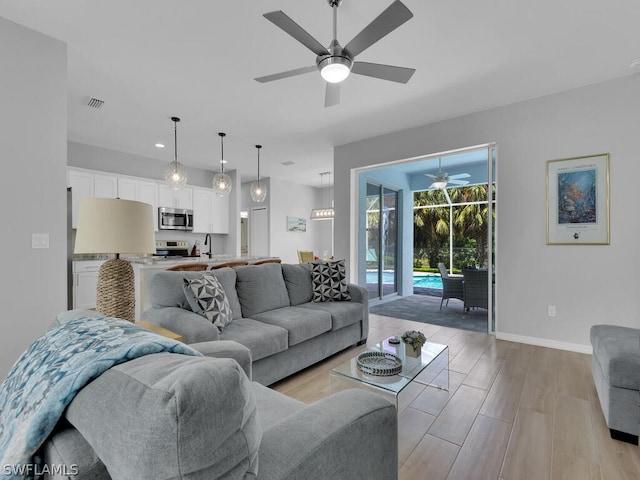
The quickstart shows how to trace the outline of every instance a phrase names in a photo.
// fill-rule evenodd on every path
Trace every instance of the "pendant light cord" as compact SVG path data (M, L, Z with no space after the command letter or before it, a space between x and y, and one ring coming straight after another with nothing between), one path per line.
M221 132L218 133L221 139L221 173L224 174L224 145L223 140L226 135L225 133Z
M174 160L177 165L178 160L177 153L177 120L174 120Z
M260 145L256 145L256 147L258 151L258 157L257 172L257 176L258 176L257 180L259 183L260 179L260 149L263 147Z

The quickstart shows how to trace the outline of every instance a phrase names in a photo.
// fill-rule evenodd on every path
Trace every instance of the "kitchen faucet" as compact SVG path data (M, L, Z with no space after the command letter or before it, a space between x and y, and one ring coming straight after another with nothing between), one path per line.
M209 233L207 233L205 237L204 244L209 246L209 250L208 250L207 254L210 260L212 258L211 243L211 237Z

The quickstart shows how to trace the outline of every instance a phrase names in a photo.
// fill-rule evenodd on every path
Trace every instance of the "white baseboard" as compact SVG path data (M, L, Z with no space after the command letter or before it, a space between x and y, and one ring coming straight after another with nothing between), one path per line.
M592 354L593 352L591 345L586 345L576 344L535 337L531 337L504 333L496 332L495 336L498 339L521 343L570 351L579 353Z

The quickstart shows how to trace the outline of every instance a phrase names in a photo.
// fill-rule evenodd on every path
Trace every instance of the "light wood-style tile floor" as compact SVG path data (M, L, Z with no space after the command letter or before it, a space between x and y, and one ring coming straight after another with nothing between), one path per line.
M448 345L450 352L450 388L448 392L413 382L401 394L399 400L399 479L404 480L438 479L521 480L561 479L576 480L603 479L607 480L640 479L640 448L611 438L599 405L591 374L590 355L497 340L492 336L371 314L368 344L372 345L389 336L411 329L421 330L434 342ZM353 347L272 386L276 390L308 403L327 396L340 389L356 387L357 383L338 379L329 373L332 368L362 351L363 347Z

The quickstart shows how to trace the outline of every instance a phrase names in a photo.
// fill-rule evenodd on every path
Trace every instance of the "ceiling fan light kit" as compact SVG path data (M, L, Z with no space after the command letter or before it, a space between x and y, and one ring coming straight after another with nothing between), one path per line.
M168 164L164 172L164 177L165 181L170 188L177 190L183 187L187 180L187 173L185 167L178 161L177 150L177 124L181 119L177 117L171 117L171 119L174 123L174 160Z
M361 75L406 84L414 73L415 69L366 62L355 62L355 57L414 16L411 12L400 0L395 1L350 41L345 47L341 46L337 39L337 10L343 0L327 0L333 11L333 39L329 47L325 47L282 11L276 11L267 13L263 16L316 54L316 66L304 67L266 76L255 78L256 81L263 83L308 73L318 70L322 78L327 82L325 98L325 107L332 106L338 104L340 99L339 84L347 78L351 72Z
M318 66L320 69L320 74L324 80L330 83L339 83L343 81L348 77L351 70L352 63L348 58L340 56L330 56L325 58L318 62Z
M443 190L449 185L453 185L460 186L467 185L470 181L461 179L470 178L470 175L467 173L463 173L449 176L447 172L443 172L441 164L441 158L439 158L439 168L437 174L424 174L424 175L433 179L433 183L428 187L433 189Z

